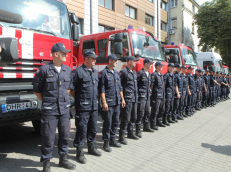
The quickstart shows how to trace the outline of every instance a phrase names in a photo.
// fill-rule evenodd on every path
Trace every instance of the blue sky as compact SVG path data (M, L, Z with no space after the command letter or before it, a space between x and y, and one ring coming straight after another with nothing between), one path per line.
M199 5L201 5L207 1L211 1L210 2L213 0L196 0Z

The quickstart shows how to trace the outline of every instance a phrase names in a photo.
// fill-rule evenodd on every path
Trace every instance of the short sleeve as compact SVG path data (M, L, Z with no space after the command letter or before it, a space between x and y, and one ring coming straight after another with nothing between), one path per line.
M175 76L174 81L174 86L178 86L178 77Z
M32 86L33 84L33 92L40 93L42 93L45 80L45 76L43 71L40 69L38 69L36 73L34 78L33 79Z
M153 72L151 75L151 87L153 87L155 82L155 74Z
M99 93L105 93L105 76L103 72L101 71L99 74Z
M73 70L71 75L73 76L71 76L72 80L71 78L72 83L71 86L72 84L71 90L75 91L75 89L77 84L78 76L77 78L78 74L76 69L74 70Z

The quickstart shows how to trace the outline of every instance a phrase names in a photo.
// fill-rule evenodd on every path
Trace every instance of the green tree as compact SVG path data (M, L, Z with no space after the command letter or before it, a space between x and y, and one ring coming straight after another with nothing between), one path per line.
M204 3L198 11L198 13L194 15L195 22L198 26L198 36L200 39L199 45L203 47L204 52L207 48L213 48L215 47L219 49L224 62L229 66L231 65L231 0L213 0L212 2L208 2Z

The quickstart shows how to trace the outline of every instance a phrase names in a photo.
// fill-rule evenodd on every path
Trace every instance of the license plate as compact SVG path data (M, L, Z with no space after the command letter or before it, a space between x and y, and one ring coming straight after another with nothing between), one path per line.
M31 109L36 109L37 107L37 101L32 101L30 102L23 102L19 103L7 104L2 104L2 113L5 113L13 111L21 111Z

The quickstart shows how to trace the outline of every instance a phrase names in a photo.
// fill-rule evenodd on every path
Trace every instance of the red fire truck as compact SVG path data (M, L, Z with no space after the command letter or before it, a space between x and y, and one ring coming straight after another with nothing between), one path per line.
M135 69L137 71L143 67L143 62L144 58L149 58L155 61L161 61L165 64L162 73L167 72L167 64L161 48L160 42L154 37L152 33L141 30L136 30L129 27L129 29L112 31L83 36L79 38L78 20L74 13L68 11L65 3L61 0L9 0L1 3L0 10L0 38L4 43L3 51L0 55L0 126L21 122L32 121L35 129L39 132L40 124L40 111L41 103L33 93L32 87L31 83L37 69L41 66L52 60L50 51L53 44L57 42L64 43L65 47L73 51L69 54L65 64L73 69L83 64L83 53L87 50L94 50L99 57L95 68L100 72L106 65L106 56L113 53L121 58L116 68L118 71L126 66L126 58L129 56L136 56L139 60ZM154 66L150 72L155 71ZM16 8L11 8L13 3Z
M195 52L194 51L191 47L181 44L179 45L167 45L163 46L165 47L166 60L167 62L171 62L172 58L175 57L177 59L176 62L187 67L192 66L198 67L196 56ZM195 73L195 68L194 71Z

